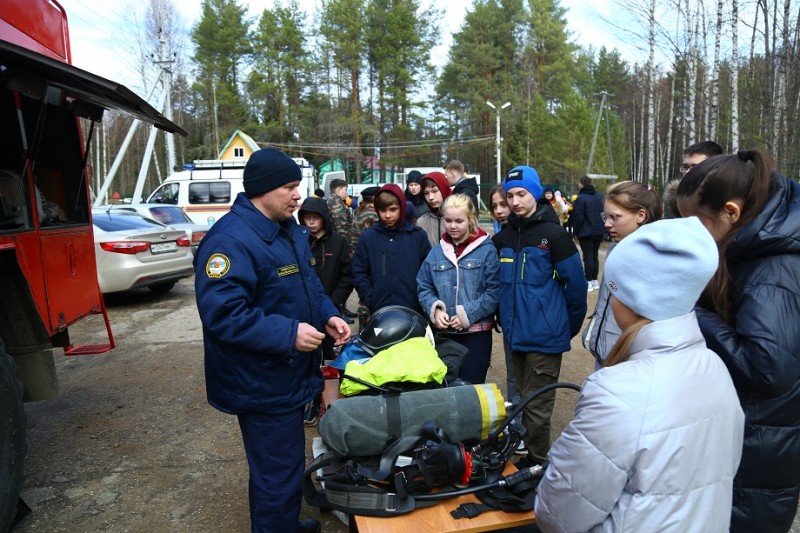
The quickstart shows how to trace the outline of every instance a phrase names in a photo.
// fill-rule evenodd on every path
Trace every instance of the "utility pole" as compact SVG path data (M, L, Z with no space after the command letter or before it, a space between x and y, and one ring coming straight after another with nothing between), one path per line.
M500 184L502 180L501 173L501 147L500 124L500 111L510 106L511 102L506 102L498 109L492 102L487 100L486 104L496 111L496 157L497 179L497 184Z
M171 87L171 72L168 66L175 61L162 59L165 42L162 37L159 58L155 63L159 66L159 72L146 98L149 103L159 85L162 87L162 93L155 108L171 120L172 115L169 95ZM92 206L96 207L104 204L110 186L121 164L125 154L132 140L140 122L139 120L134 120L107 175L103 184L98 193ZM152 126L140 168L133 196L132 203L142 203L142 193L146 176L153 153L157 129ZM171 134L167 133L167 147L170 170L174 165L175 158L173 141Z
M162 88L162 93L158 105L156 109L163 112L167 118L171 119L170 86L171 75L170 66L173 62L172 60L163 60L166 41L162 36L160 40L159 58L155 63L160 66L160 77L156 80L155 85L161 84ZM150 163L154 156L153 154L156 137L158 131L154 126L150 132L145 151L139 171L132 199L133 204L143 203L142 194ZM170 170L174 167L174 143L170 143L172 136L167 133L168 163Z
M604 90L601 93L602 97L590 152L586 169L587 176L592 179L605 179L616 180L617 176L614 174L613 163L613 156L611 144L611 138L608 111L606 104L607 96L614 96ZM599 131L600 123L604 116L605 111L606 130L608 157L610 168L610 174L592 174L591 171L593 163L593 159Z

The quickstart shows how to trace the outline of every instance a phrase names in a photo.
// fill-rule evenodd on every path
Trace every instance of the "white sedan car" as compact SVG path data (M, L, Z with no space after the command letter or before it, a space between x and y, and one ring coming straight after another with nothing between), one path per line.
M156 221L167 226L179 229L185 230L190 240L192 253L195 253L199 243L209 229L209 226L205 225L195 224L182 209L182 208L176 205L156 203L143 203L141 204L115 204L111 206L102 206L98 209L117 211L128 211L137 213L142 216Z
M130 290L145 287L156 293L168 292L177 281L193 274L193 256L190 250L190 242L184 230L170 228L131 212L102 209L93 209L94 239L99 285L103 294Z

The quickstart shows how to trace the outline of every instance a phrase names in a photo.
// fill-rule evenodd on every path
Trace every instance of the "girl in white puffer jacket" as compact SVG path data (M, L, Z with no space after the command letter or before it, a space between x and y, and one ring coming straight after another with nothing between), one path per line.
M723 532L729 529L732 500L732 482L741 457L744 417L731 378L719 357L707 348L692 307L717 268L718 257L713 239L696 217L655 222L639 229L619 244L607 260L603 282L610 289L612 313L623 332L608 357L605 367L590 375L584 384L573 420L550 449L548 468L539 486L535 509L541 531L628 531Z

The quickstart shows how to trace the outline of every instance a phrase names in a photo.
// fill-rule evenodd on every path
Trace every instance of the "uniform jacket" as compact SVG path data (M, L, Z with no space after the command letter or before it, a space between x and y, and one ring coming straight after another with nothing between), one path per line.
M734 507L732 530L787 531L795 516L800 472L800 185L775 174L775 190L755 219L736 234L727 251L726 259L734 289L735 326L727 325L714 313L698 309L698 320L709 347L718 354L730 372L746 416L746 428L742 461L734 486Z
M577 199L575 200L573 210L570 217L576 236L580 238L599 237L603 235L605 231L602 216L604 209L604 199L602 194L597 193L592 185L587 185L580 190Z
M354 254L352 264L353 281L361 301L372 312L386 305L402 305L419 311L419 303L417 297L416 274L431 248L426 235L420 228L405 221L405 200L399 186L395 188L389 188L398 198L401 204L399 225L389 228L379 220L361 235Z
M303 321L322 331L328 318L340 315L324 291L312 262L313 258L307 243L308 229L297 224L293 218L277 224L266 217L240 192L229 213L213 225L199 246L195 258L195 284L197 305L203 327L207 395L211 405L227 413L266 412L283 413L299 408L321 393L323 383L320 371L321 355L320 349L310 353L295 351L294 346L298 324Z
M351 233L351 250L355 251L359 238L363 232L374 224L378 219L377 213L372 205L362 205L354 217Z
M318 198L310 197L305 200L299 212L301 221L304 212L312 212L322 216L325 224L325 235L320 238L316 238L309 232L308 242L314 257L314 265L326 292L337 307L344 306L353 288L351 273L351 254L349 244L345 238L332 230L333 226L331 217L325 201Z
M555 210L543 204L529 218L521 219L512 214L503 230L492 238L500 257L500 303L499 314L505 340L511 350L527 352L562 353L570 349L570 339L580 331L587 309L587 285L579 254L571 237L560 225Z
M582 337L583 346L594 356L596 362L595 369L602 367L609 353L620 336L622 332L614 317L609 300L609 288L601 282L594 313L590 317L590 321L584 330ZM611 246L606 254L610 254L615 245Z
M350 233L353 222L353 216L352 212L343 199L332 193L326 201L333 221L333 230L350 241Z
M718 357L706 347L696 321L695 314L691 313L646 325L633 342L630 360L592 373L583 386L573 419L549 451L549 466L537 490L535 512L540 529L549 532L619 531L642 532L727 532L730 518L733 479L740 459L744 417L729 375Z
M433 322L435 309L441 308L450 316L458 316L466 330L475 323L493 324L499 297L499 263L497 252L488 236L485 233L469 244L457 259L453 244L444 238L431 250L417 275L418 298L423 310Z

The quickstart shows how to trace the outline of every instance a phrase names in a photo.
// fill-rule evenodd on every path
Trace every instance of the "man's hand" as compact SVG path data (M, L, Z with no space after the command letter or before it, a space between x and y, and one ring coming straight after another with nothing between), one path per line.
M311 352L320 346L325 337L324 333L320 332L310 325L311 324L301 322L298 326L294 348L300 352Z
M327 322L325 327L327 334L335 340L334 345L338 346L346 344L350 340L351 331L349 325L340 317L336 316L332 316Z

